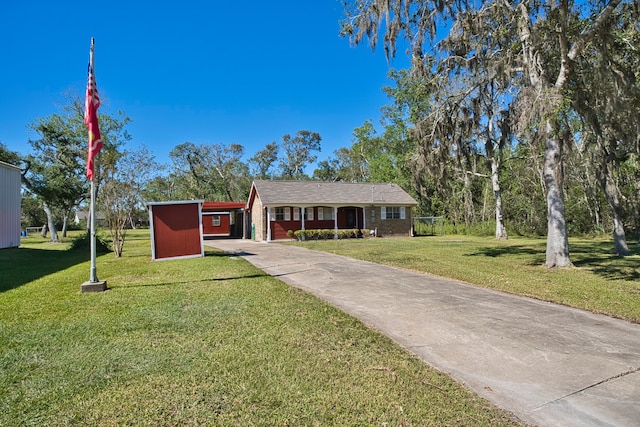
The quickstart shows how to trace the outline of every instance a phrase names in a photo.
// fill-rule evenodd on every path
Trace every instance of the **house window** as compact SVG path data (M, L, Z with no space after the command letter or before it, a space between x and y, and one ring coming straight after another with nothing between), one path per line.
M212 225L216 227L219 227L221 222L220 219L220 215L213 215L212 218Z
M304 220L314 220L313 209L312 207L310 208L305 208L304 211ZM300 212L301 208L297 207L293 207L293 215L294 221L299 221L300 219Z
M287 207L279 207L275 208L275 220L278 221L290 221L291 219L290 209Z
M406 216L405 211L405 207L390 206L386 207L381 207L381 219L405 219Z
M318 210L318 220L333 220L334 218L334 209L330 207L319 207Z

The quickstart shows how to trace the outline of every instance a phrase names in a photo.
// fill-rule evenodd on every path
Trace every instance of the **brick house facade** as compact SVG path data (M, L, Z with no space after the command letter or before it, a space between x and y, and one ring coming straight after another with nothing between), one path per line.
M418 203L396 184L326 182L308 181L274 181L258 180L253 183L246 209L249 213L251 232L251 239L261 241L268 241L287 238L288 231L319 229L336 229L372 230L379 236L413 236L411 210Z

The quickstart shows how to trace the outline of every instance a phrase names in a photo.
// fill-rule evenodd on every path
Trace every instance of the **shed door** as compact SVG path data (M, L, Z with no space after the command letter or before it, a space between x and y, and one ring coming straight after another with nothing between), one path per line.
M202 255L202 247L200 229L200 223L199 206L196 202L192 204L156 205L152 207L154 230L154 239L155 259L194 256Z

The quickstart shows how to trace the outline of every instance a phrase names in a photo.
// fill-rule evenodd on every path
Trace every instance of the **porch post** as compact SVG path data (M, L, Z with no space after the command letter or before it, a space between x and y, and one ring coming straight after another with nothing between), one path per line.
M302 222L301 227L302 230L305 230L305 215L306 209L305 207L301 207L300 210L301 218Z
M266 211L267 227L267 240L265 241L270 242L271 240L271 228L270 221L271 223L270 212L270 208L267 206L265 206Z
M334 207L334 239L338 239L338 221L337 214L338 208L336 207Z
M247 214L246 209L242 209L242 238L243 240L247 238L246 234L247 230Z
M362 228L365 229L366 229L366 215L367 217L366 207L362 207L361 209L363 214L363 224Z

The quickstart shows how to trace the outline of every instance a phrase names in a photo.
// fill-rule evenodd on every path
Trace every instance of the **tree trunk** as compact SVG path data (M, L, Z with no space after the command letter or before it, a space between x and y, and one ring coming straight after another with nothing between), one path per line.
M496 229L495 238L505 240L509 238L503 221L502 204L501 191L499 179L499 162L493 155L491 158L491 180L494 197L495 209Z
M50 241L53 242L58 242L59 240L57 231L55 226L54 219L53 215L51 210L46 203L43 203L43 208L46 214L47 218L48 227L50 232Z
M564 192L562 186L563 178L562 163L561 159L562 155L562 148L560 138L555 131L554 127L550 121L546 122L546 145L544 155L543 173L546 190L547 211L548 221L546 256L545 265L550 268L557 267L566 267L572 265L569 255L568 239L566 227L565 214Z
M473 202L473 198L471 190L471 180L468 173L464 173L463 178L464 187L463 190L463 202L464 216L464 220L467 226L475 222L475 212Z
M622 218L619 212L613 212L613 225L614 229L613 231L615 248L616 252L619 256L628 256L629 252L623 223Z
M616 253L620 256L629 256L629 251L624 228L622 210L620 202L620 192L615 182L613 174L613 166L611 162L606 162L603 156L602 172L600 176L600 183L606 198L611 208L613 220L613 234Z
M61 234L63 238L67 237L68 216L68 213L65 213L63 217L63 227L61 233Z

